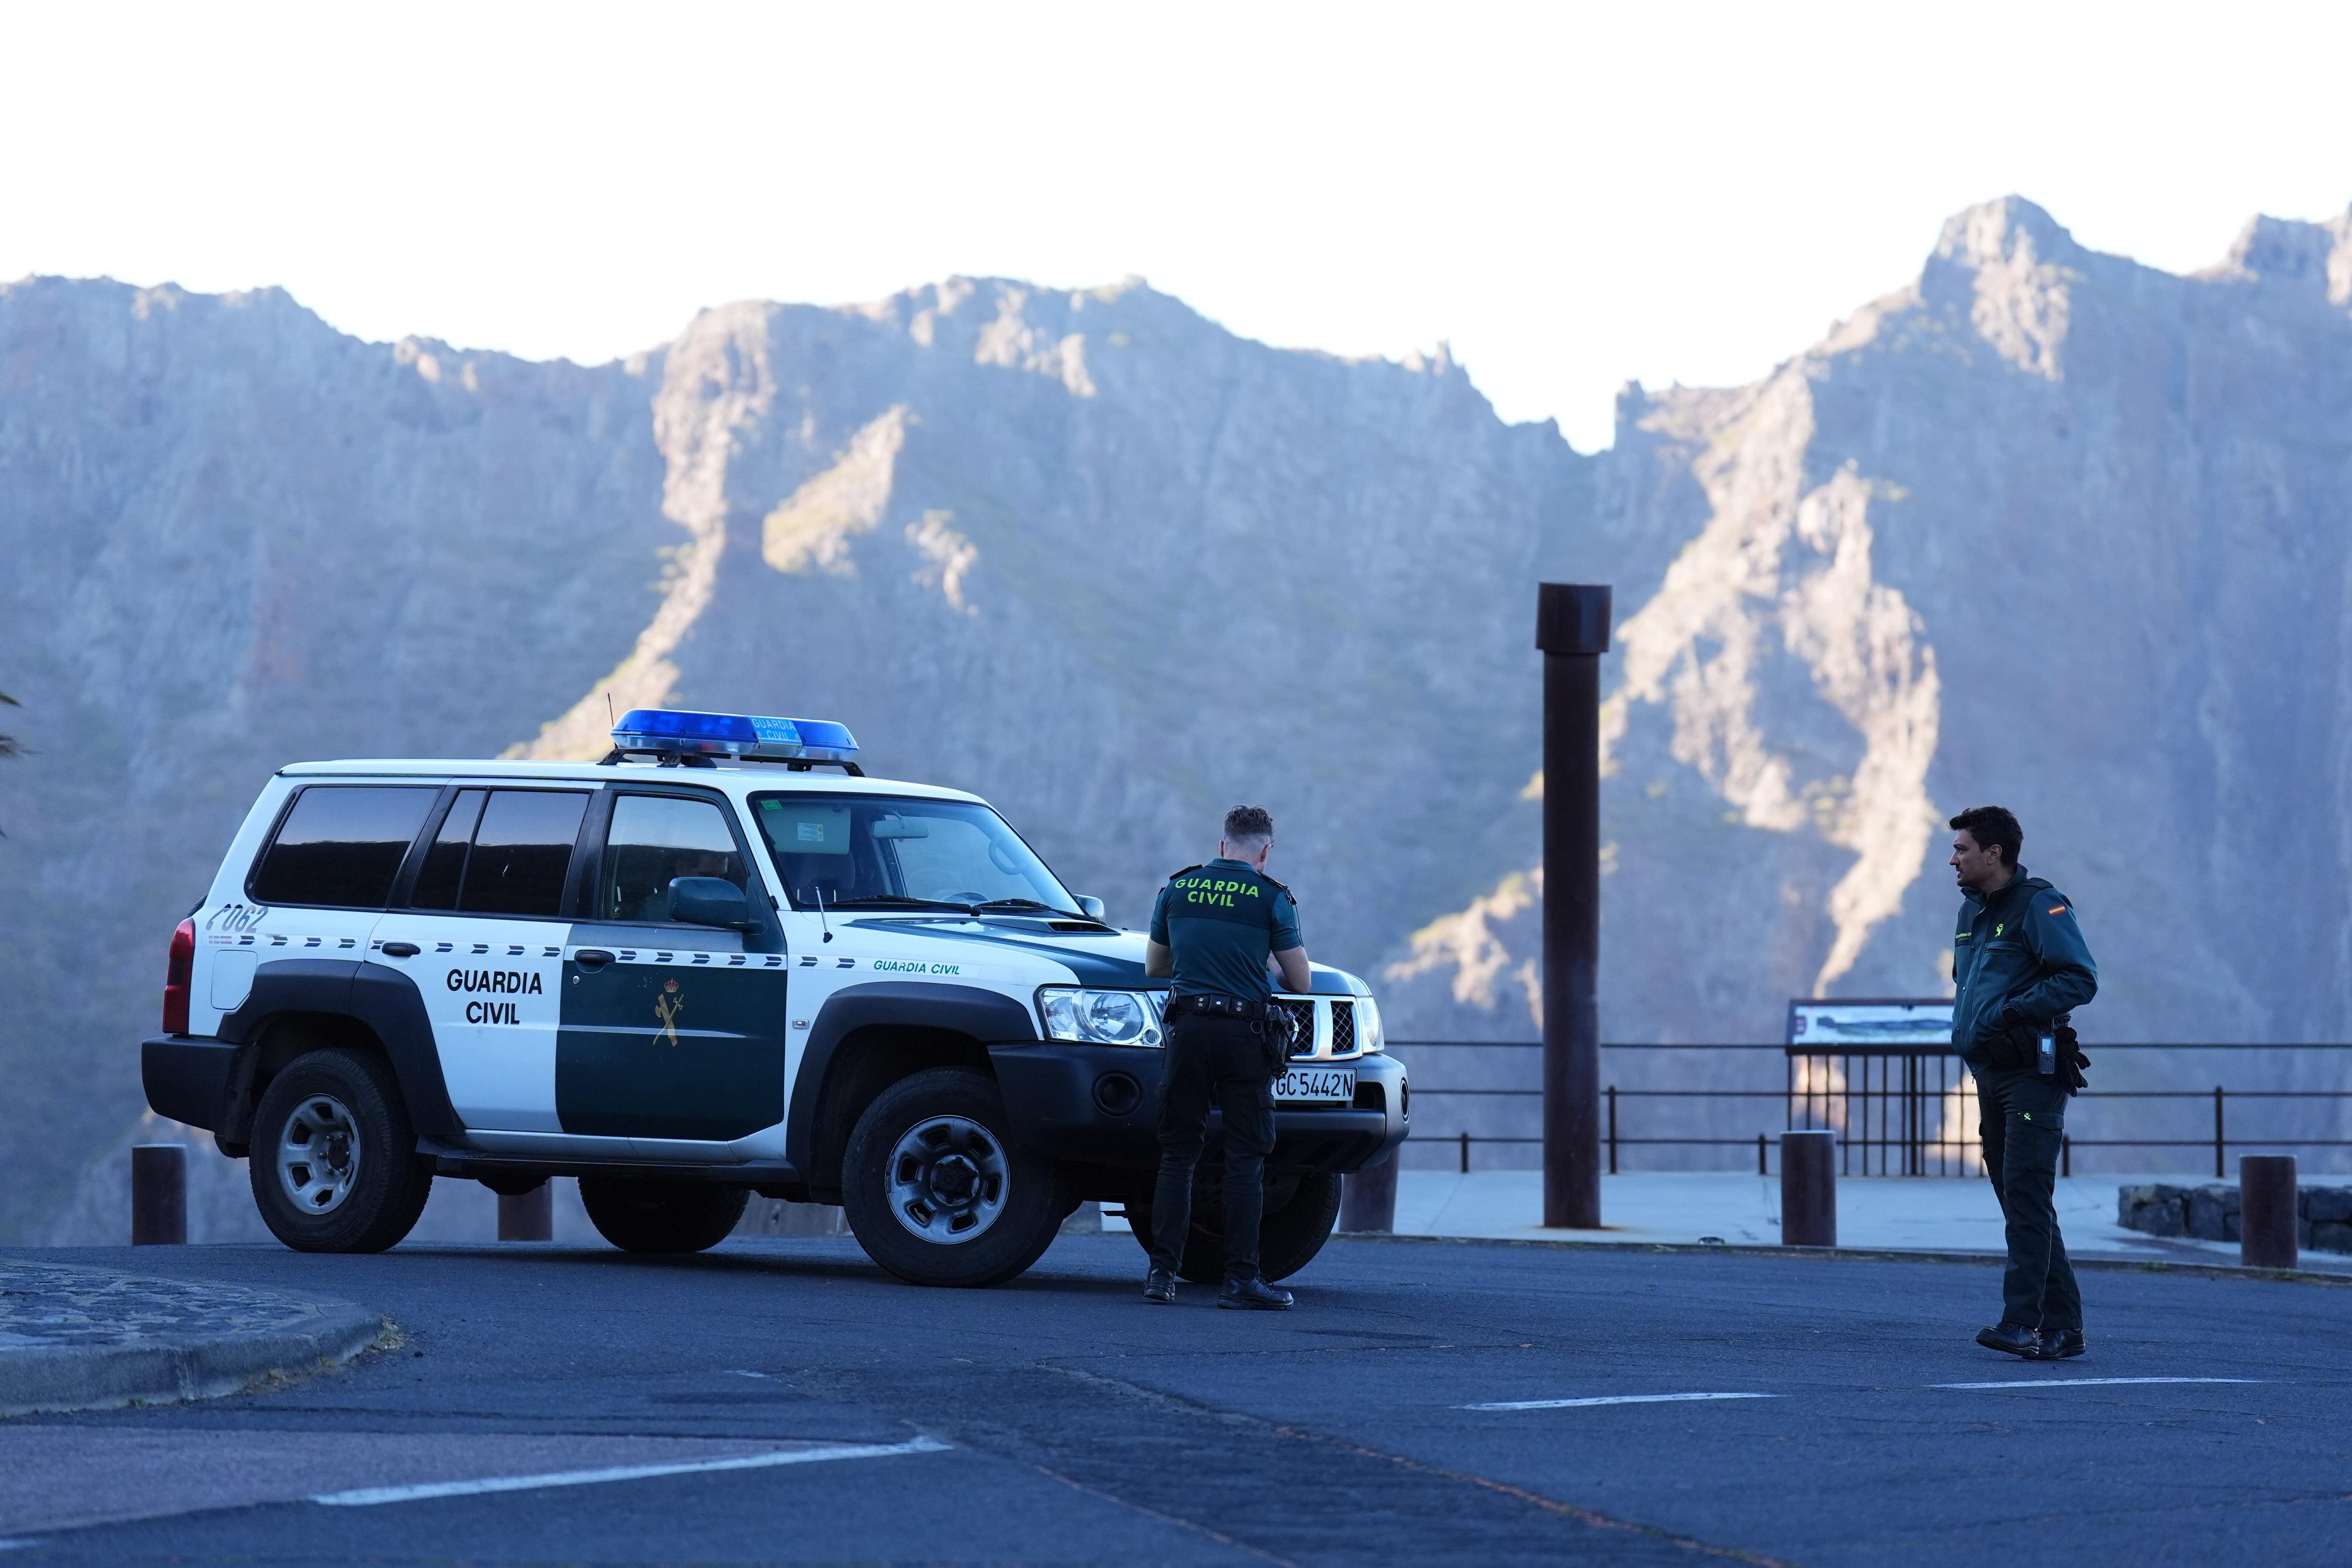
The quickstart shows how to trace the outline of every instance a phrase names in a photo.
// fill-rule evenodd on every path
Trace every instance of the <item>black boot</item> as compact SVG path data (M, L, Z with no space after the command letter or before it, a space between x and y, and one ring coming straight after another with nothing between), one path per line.
M2041 1337L2041 1347L2037 1359L2049 1360L2071 1359L2084 1354L2087 1347L2084 1331L2077 1328L2044 1331Z
M1218 1300L1219 1308L1281 1310L1290 1309L1295 1300L1290 1292L1271 1287L1261 1279L1254 1277L1246 1279L1227 1279L1224 1282Z
M1157 1304L1172 1304L1176 1299L1175 1276L1169 1270L1155 1267L1150 1269L1146 1285L1142 1293L1144 1300Z
M2029 1359L2041 1359L2042 1341L2037 1330L2004 1321L1997 1326L1980 1330L1975 1341L1982 1346Z

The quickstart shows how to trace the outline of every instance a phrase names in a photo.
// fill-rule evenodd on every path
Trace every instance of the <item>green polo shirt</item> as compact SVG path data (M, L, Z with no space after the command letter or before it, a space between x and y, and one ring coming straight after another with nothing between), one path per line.
M1241 861L1219 858L1172 878L1155 900L1150 940L1172 950L1174 995L1215 994L1262 1001L1275 994L1265 966L1271 953L1304 946L1296 903L1287 892Z

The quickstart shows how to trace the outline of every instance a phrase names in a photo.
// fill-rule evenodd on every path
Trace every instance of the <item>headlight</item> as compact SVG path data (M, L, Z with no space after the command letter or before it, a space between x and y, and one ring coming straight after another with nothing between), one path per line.
M1368 994L1355 999L1357 1037L1361 1051L1368 1054L1384 1050L1384 1031L1377 1003Z
M1105 991L1050 986L1038 992L1039 1007L1048 1038L1158 1047L1162 1043L1160 1026L1161 994L1154 992Z

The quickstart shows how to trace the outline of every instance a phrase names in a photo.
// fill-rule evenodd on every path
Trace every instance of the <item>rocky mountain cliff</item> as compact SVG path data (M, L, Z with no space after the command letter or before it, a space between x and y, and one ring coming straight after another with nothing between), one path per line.
M1755 386L1623 396L1615 446L1595 464L1596 532L1685 541L1652 595L1622 595L1616 678L1605 720L1613 774L1605 800L1603 1036L1613 1038L1771 1038L1780 996L1944 994L1952 910L1941 819L1966 804L2008 803L2027 825L2026 863L2074 897L2102 963L2103 986L2085 1036L2113 1040L2343 1040L2352 1029L2352 785L2346 631L2352 600L2352 215L2324 226L2257 219L2215 268L2184 279L2085 250L2040 208L2012 197L1955 216L1915 285L1874 302ZM1419 934L1409 986L1444 991L1463 1026L1528 1013L1521 956L1537 949L1523 879L1507 875L1479 903Z
M0 1061L16 1091L0 1124L0 1235L35 1235L87 1160L120 1142L141 1108L133 1041L152 1025L166 941L267 773L308 756L593 754L609 700L825 715L851 724L877 770L986 794L1073 883L1136 921L1161 874L1201 856L1233 801L1269 805L1316 952L1381 982L1395 1032L1516 1037L1532 1027L1538 578L1614 582L1622 621L1611 661L1602 1025L1610 1038L1770 1039L1788 995L1937 994L1949 951L1940 817L1987 798L2021 811L2031 865L2075 896L2105 967L2104 1037L2324 1038L2352 1026L2345 650L2352 226L2257 222L2220 268L2185 279L2083 250L2039 208L2011 199L1956 217L1921 275L1750 388L1624 395L1613 448L1585 458L1547 426L1505 426L1448 359L1352 363L1244 342L1139 283L1075 293L961 279L850 310L747 303L705 313L666 348L597 369L341 337L279 292L219 297L41 279L0 288L0 667L34 755L0 767Z

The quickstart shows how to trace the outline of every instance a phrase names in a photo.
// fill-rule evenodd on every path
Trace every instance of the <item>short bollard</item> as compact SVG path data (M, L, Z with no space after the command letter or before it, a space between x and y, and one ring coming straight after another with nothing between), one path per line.
M543 1182L523 1193L511 1195L501 1194L498 1199L499 1241L544 1241L552 1240L552 1191L551 1184Z
M1345 1232L1390 1233L1393 1231L1397 1188L1397 1155L1393 1150L1376 1162L1345 1176L1339 1228Z
M186 1213L186 1150L179 1144L140 1144L131 1148L131 1176L132 1196L131 1245L184 1245L187 1237Z
M2297 1159L2291 1155L2248 1155L2241 1157L2241 1238L2242 1265L2251 1268L2292 1269L2299 1268Z
M1790 1131L1780 1136L1782 1245L1828 1247L1836 1246L1836 1133L1832 1131Z

